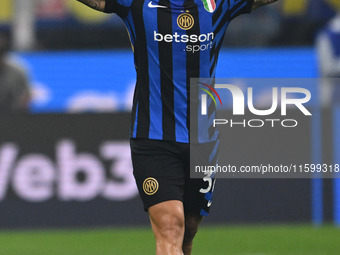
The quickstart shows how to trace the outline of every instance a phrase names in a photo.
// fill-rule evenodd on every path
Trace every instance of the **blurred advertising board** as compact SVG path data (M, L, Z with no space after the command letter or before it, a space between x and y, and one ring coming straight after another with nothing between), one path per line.
M119 224L128 224L133 218L132 223L141 222L144 215L141 203L137 199L137 191L133 177L128 136L129 118L128 114L104 115L89 115L45 115L1 116L0 133L0 226L22 227L39 226L65 226Z
M50 114L1 116L0 129L0 228L11 228L99 226L138 225L148 223L147 214L143 212L142 204L139 198L133 177L128 136L130 119L130 113L116 113L114 114ZM307 223L312 220L313 190L311 179L218 179L216 186L211 216L207 218L207 223L303 222ZM257 144L266 143L285 144L286 136L277 133L274 140L263 141L263 136L245 135L243 129L234 129L230 135L230 147L227 154L230 159L241 160L245 157L257 157L250 152L256 149L258 154L265 153L266 148ZM307 132L301 132L301 138L306 142L300 155L310 162L312 155L312 148L307 146L311 141L311 121L304 124ZM275 154L285 153L288 146L275 146ZM252 146L242 147L243 142Z
M52 112L98 112L131 111L132 100L136 76L133 64L133 56L131 50L113 50L111 51L69 51L25 53L15 54L16 58L21 60L29 71L32 79L33 99L31 111L35 113ZM237 49L222 50L219 59L217 70L217 77L244 78L313 78L318 77L318 68L316 54L313 49L308 48L304 49L274 49L270 50L252 49L241 50ZM263 100L270 93L271 87L259 83L254 90L254 100ZM310 87L311 94L315 94L317 87ZM232 104L224 104L228 107ZM316 98L312 97L313 103Z

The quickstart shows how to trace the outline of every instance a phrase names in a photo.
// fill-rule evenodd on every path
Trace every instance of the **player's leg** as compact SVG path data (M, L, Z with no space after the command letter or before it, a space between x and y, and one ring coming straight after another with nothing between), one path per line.
M155 236L156 242L156 254L161 255L165 254L182 255L182 247L184 235L184 214L183 205L181 201L175 200L167 201L151 206L148 210L150 220L153 231Z
M183 251L185 255L190 255L193 245L193 241L196 234L198 230L200 223L202 222L203 216L208 216L212 202L212 198L214 189L215 179L210 177L205 179L188 179L186 182L185 194L184 198L185 218L185 233L183 241Z
M185 233L183 241L183 251L185 255L190 255L193 245L193 241L203 217L209 214L214 189L215 179L213 174L207 174L199 178L190 178L190 164L199 165L214 165L217 159L216 146L216 141L200 145L201 148L193 150L190 155L190 149L193 149L187 145L182 145L183 155L186 155L185 163L186 167L185 175L186 174L185 182L184 199L183 203L185 214Z
M192 250L193 245L193 241L196 234L198 230L198 228L203 218L201 215L193 214L192 214L188 213L190 214L185 214L185 231L183 240L183 244L182 248L184 255L190 255Z
M139 193L144 205L144 210L148 212L152 228L156 239L157 255L164 254L183 254L182 250L182 246L184 235L184 217L183 200L185 179L184 166L179 154L177 146L172 142L141 139L131 139L131 151L134 173Z

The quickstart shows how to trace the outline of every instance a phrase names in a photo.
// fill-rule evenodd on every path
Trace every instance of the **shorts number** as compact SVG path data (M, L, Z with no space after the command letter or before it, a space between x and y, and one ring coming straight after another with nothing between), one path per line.
M211 173L210 175L205 176L203 179L204 182L208 182L208 187L205 189L202 188L200 189L200 193L204 193L203 194L207 193L212 189L214 189L215 179L214 181L211 177Z

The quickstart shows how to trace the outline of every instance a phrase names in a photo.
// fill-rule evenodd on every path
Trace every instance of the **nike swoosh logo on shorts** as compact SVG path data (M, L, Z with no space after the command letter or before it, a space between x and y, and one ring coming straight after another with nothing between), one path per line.
M167 8L167 6L155 5L152 4L152 2L151 0L148 4L148 7L151 8Z
M212 203L212 201L210 201L207 203L207 207L210 207Z

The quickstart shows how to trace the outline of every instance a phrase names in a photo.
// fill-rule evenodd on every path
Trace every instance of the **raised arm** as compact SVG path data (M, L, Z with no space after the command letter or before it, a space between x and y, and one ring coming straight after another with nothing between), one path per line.
M254 10L265 5L278 1L279 0L254 0L253 9Z
M103 12L105 8L105 4L106 0L77 0L77 1L82 3L88 6L93 9Z

